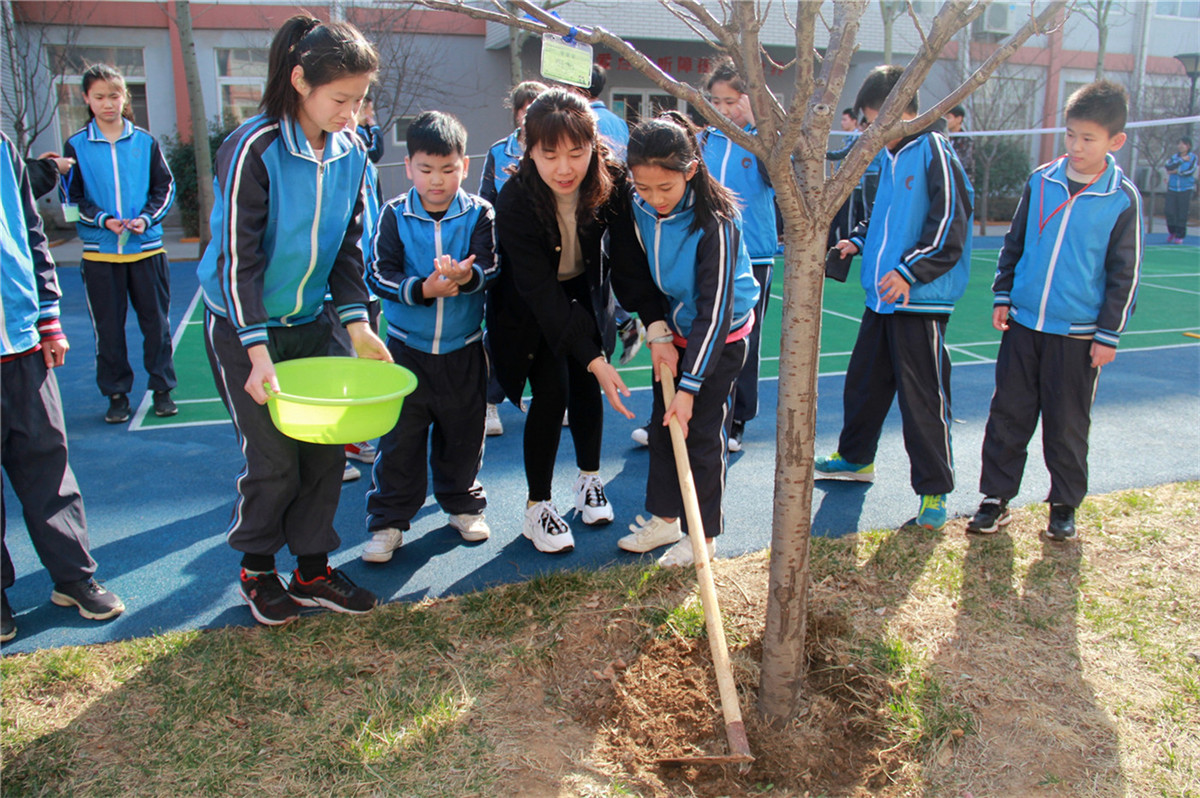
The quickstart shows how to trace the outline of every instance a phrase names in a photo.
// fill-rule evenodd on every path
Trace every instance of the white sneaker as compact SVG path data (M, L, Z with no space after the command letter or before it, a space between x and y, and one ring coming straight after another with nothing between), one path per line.
M499 415L497 405L489 403L486 405L485 428L485 434L488 436L495 436L502 435L504 431L503 425Z
M401 547L403 534L401 530L393 528L376 529L372 534L372 538L364 547L362 558L365 562L382 563L390 561L395 550Z
M458 531L464 540L470 542L486 541L490 535L490 528L485 520L484 514L478 513L476 514L458 514L449 516L449 524Z
M658 560L658 565L663 568L670 567L685 567L694 565L694 556L690 539L686 537L677 543L662 556ZM709 539L707 543L707 550L710 561L715 555L715 540Z
M614 517L613 510L606 497L604 490L604 484L599 475L580 473L574 487L576 513L582 513L584 523L588 525L610 524Z
M530 539L537 550L547 553L566 553L574 549L574 541L569 527L550 501L540 501L526 509L523 530L524 536Z
M638 427L633 430L630 437L634 443L640 446L648 446L648 425L646 426Z
M678 519L670 523L653 514L648 520L639 514L636 518L636 524L632 524L628 527L633 534L620 538L617 545L623 550L638 553L643 553L662 546L678 542L683 536Z
M373 463L377 453L377 448L368 441L364 441L345 445L346 458L357 460L364 463Z
M342 483L349 482L359 479L361 476L360 470L351 463L346 461L342 477Z
M569 427L569 410L564 410L564 413L562 423L562 427Z

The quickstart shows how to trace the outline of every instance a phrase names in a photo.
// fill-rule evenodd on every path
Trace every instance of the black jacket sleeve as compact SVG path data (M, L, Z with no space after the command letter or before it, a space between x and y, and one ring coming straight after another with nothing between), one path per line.
M633 217L631 187L627 192L623 206L614 218L609 232L613 289L620 304L627 311L636 313L645 325L666 319L667 305L665 298L652 278L643 244L640 240Z
M60 176L57 167L52 159L25 158L24 162L31 185L34 198L38 199L52 191L58 184Z
M157 141L153 141L151 147L150 166L150 181L147 199L139 215L146 218L149 224L156 224L162 221L173 203L175 195L175 182Z
M1027 225L1029 204L1031 195L1031 184L1027 181L999 255L996 273L993 281L992 290L995 296L993 305L1006 307L1011 305L1010 295L1013 284L1015 266L1023 254L1025 233Z
M1137 288L1139 283L1142 254L1142 212L1140 196L1131 184L1121 186L1131 201L1129 207L1119 215L1110 235L1105 264L1105 281L1104 300L1098 316L1095 342L1115 348L1134 311Z

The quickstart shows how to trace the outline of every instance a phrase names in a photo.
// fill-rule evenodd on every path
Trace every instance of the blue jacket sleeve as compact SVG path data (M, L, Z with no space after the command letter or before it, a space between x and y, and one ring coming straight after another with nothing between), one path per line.
M698 243L696 257L696 308L684 355L680 364L680 390L697 394L705 378L716 368L730 331L733 312L735 267L740 244L739 231L732 222L723 221L706 230Z
M69 203L77 207L79 214L79 222L85 225L103 228L106 221L113 216L89 198L83 178L81 169L78 164L79 156L69 139L64 146L64 157L75 159L76 165L70 171L66 177L67 188L66 192Z
M950 145L942 139L933 137L930 143L930 158L927 168L927 186L929 202L929 211L916 244L901 256L901 263L897 270L910 284L931 282L949 271L959 262L971 232L970 227L972 208L966 176L958 160L950 154Z

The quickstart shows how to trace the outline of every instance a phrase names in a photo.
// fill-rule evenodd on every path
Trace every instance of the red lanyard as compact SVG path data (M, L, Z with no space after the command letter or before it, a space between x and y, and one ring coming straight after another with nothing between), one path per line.
M1039 189L1039 215L1040 219L1039 230L1039 236L1044 232L1045 227L1052 218L1056 214L1069 204L1077 197L1094 184L1104 174L1106 170L1094 175L1090 181L1074 194L1069 194L1068 198L1052 211L1048 218L1044 213L1044 188L1047 177L1043 174Z

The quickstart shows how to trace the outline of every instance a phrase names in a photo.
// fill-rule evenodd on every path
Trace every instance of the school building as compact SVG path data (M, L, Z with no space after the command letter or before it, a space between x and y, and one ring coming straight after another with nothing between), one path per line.
M390 195L408 187L402 170L405 121L431 107L456 113L469 129L469 151L477 155L512 130L511 113L502 106L511 84L510 29L461 15L368 0L300 3L276 0L191 2L192 27L206 117L236 122L254 113L266 78L268 46L281 21L302 9L325 19L345 19L358 25L380 48L383 66L375 95L382 122L388 125L381 180ZM175 4L150 0L74 0L70 2L0 1L6 36L0 123L10 136L23 127L32 154L61 149L62 142L86 120L78 79L87 64L103 61L118 67L132 92L136 120L158 138L191 133L191 118ZM1200 4L1192 0L1158 0L1114 5L1107 20L1106 75L1128 86L1134 99L1133 119L1170 118L1194 110L1195 64L1190 79L1178 55L1200 51ZM1086 11L1077 11L1051 33L1032 38L967 104L967 128L1035 128L1061 125L1061 107L1071 91L1094 78L1099 30ZM701 87L715 54L693 29L653 0L571 0L555 10L570 23L603 27L633 44L673 77ZM932 102L977 66L1028 17L1029 2L997 2L943 52L922 93L923 102ZM865 13L841 106L849 106L866 71L883 62L889 38L893 62L905 63L921 44L920 34L906 9L885 26L883 5L874 0ZM610 71L604 101L629 120L680 103L615 54L598 48L593 57ZM786 65L794 56L794 32L783 15L789 3L775 3L760 36L766 50L778 65ZM539 77L540 39L529 36L520 47L519 58L525 79ZM786 107L794 92L792 70L771 66L768 81ZM1050 135L1030 138L1030 156L1040 161L1053 157L1061 141ZM931 0L913 0L913 11L926 29L942 3ZM819 20L815 39L818 50L827 45L829 32ZM1138 175L1138 153L1131 147L1121 158ZM821 17L832 24L834 3L824 2ZM473 188L483 161L479 159L466 185Z

